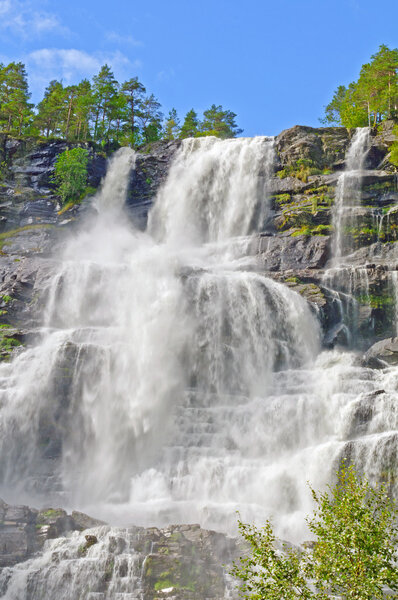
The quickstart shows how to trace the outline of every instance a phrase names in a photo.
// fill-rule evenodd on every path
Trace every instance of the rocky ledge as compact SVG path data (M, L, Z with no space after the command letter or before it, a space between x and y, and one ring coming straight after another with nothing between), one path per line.
M0 598L13 588L13 583L23 572L26 576L26 585L37 594L31 597L49 598L52 591L69 581L72 599L75 584L84 577L85 587L97 600L117 597L118 593L129 593L128 597L146 600L157 598L172 598L176 600L220 600L226 597L235 598L235 585L228 576L228 565L239 556L239 548L236 541L219 533L202 529L197 525L174 525L164 529L131 527L127 528L112 528L97 520L75 511L69 516L64 510L50 508L38 510L23 506L11 506L0 500ZM50 567L57 564L57 579Z

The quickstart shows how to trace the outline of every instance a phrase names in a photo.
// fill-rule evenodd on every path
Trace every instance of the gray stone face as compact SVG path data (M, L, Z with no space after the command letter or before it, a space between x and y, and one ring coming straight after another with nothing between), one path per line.
M180 140L175 141L151 144L150 153L138 153L136 157L135 169L132 171L127 204L130 209L135 225L141 229L145 229L147 220L148 212L153 204L157 192L161 185L165 180L174 156L181 144Z
M286 236L263 236L259 238L258 253L264 269L268 271L278 271L306 269L319 269L324 267L329 257L329 238L326 236L303 236L294 237Z
M386 366L398 366L398 338L387 338L389 339L384 339L377 342L371 346L364 356L364 361L369 367L382 368Z
M226 588L229 584L229 598L237 597L235 585L227 582L226 574L230 565L239 557L240 549L235 540L213 531L204 530L198 525L174 525L163 529L134 527L123 529L104 527L104 523L76 511L69 515L62 509L43 509L39 511L25 506L10 506L0 499L0 515L4 515L0 523L0 584L8 579L2 576L2 570L39 556L46 551L43 547L46 541L69 537L73 531L81 533L81 542L76 557L71 549L64 558L76 561L75 572L88 568L85 563L90 546L101 544L101 559L91 575L90 586L105 594L110 583L117 588L119 577L122 585L127 574L117 560L122 554L127 561L129 553L140 565L137 583L130 582L144 600L151 600L155 597L172 598L179 600L222 600L226 595ZM46 565L45 561L31 571L31 579L46 577ZM64 553L55 550L50 560L57 563L61 572ZM107 544L102 543L105 536L109 539Z

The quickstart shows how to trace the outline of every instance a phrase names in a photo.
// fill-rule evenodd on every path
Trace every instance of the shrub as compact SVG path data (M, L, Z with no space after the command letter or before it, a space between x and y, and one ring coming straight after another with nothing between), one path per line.
M397 140L392 143L391 150L390 161L393 165L398 166L398 142ZM394 134L398 137L398 126L396 125L393 130Z
M253 600L285 600L290 599L325 600L335 595L345 600L360 600L383 599L385 591L398 591L397 550L397 506L389 497L384 485L372 487L366 478L359 476L354 469L343 465L338 475L337 485L321 495L310 488L317 507L313 517L307 520L309 528L316 538L313 551L306 549L302 551L284 546L284 551L275 549L275 538L269 520L262 529L239 522L240 532L250 547L250 553L241 559L240 564L234 564L231 574L242 580L241 589L242 595Z
M63 203L72 202L78 202L86 186L87 176L88 150L78 147L77 148L69 149L59 155L55 163L55 168L54 179L57 185L57 192Z

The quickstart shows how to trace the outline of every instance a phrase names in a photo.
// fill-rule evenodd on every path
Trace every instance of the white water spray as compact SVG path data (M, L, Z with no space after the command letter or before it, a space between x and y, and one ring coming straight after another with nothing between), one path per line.
M354 356L331 352L319 354L319 327L304 298L256 272L257 262L244 256L245 236L265 219L267 208L267 176L272 172L273 140L261 138L254 140L200 140L184 142L150 218L150 235L133 230L115 201L114 218L102 208L97 221L68 244L47 290L46 326L41 344L20 354L12 363L0 365L0 473L4 500L21 499L21 482L27 496L39 488L68 504L116 524L163 525L172 522L195 522L227 532L236 531L236 509L244 520L260 523L272 516L279 534L289 539L301 539L306 535L304 517L312 508L307 479L316 489L331 481L339 460L351 448L364 448L357 454L360 467L372 463L379 472L384 468L380 450L387 436L393 440L398 425L392 409L396 395L396 376L358 367ZM120 190L127 190L129 157L123 153L112 163L100 195L102 207L112 202L111 177L120 183ZM361 406L371 401L374 412L361 422Z
M334 231L333 242L333 255L335 263L338 264L341 258L352 249L347 244L347 234L345 230L355 225L355 208L359 206L361 197L361 187L360 185L369 142L370 129L366 127L356 129L348 151L345 162L345 170L340 175L337 183L334 207L332 215L332 224Z

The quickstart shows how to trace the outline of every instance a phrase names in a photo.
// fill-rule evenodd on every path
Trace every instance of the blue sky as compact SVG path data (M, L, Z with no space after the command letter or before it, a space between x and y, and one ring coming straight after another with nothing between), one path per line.
M66 85L94 75L105 61L109 63L120 81L136 75L158 98L166 112L174 106L182 117L192 106L199 112L216 103L236 112L238 124L244 129L244 135L275 134L295 124L318 126L318 118L339 84L347 84L358 76L360 67L384 43L391 47L398 47L398 0L385 0L379 4L366 0L207 0L196 2L186 0L25 0L0 0L0 61L22 60L27 67L33 100L38 100L50 79L62 79Z

